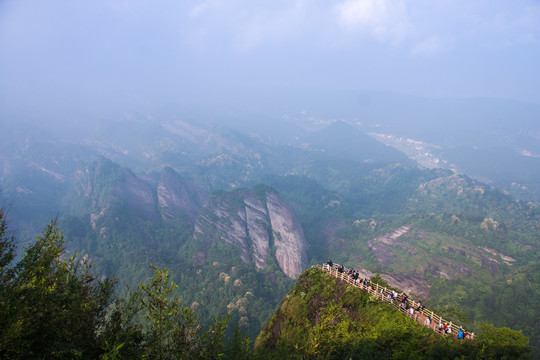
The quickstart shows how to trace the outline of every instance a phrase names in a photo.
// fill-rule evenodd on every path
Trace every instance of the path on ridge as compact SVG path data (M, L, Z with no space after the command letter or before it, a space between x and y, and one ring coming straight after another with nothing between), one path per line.
M331 268L327 265L314 265L319 269L353 286L367 291L378 298L379 300L390 304L405 315L411 318L420 324L431 329L441 335L450 335L457 338L460 329L465 330L462 326L459 326L445 319L424 307L417 311L419 304L413 300L408 301L408 306L401 306L401 301L392 298L392 290L374 283L368 286L362 282L358 282L354 280L348 274L348 269L343 268L343 272L338 271L338 265L334 264ZM439 329L439 324L444 324L449 323L450 332L445 334L445 331ZM468 333L468 339L474 339L474 333ZM415 310L412 314L410 308ZM429 323L425 320L430 319Z

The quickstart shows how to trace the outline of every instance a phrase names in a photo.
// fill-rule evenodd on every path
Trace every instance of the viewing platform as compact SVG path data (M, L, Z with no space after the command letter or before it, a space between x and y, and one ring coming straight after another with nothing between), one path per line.
M376 283L369 282L369 279L360 279L356 280L348 274L349 269L343 268L340 272L339 267L336 263L331 267L327 264L323 265L313 265L338 279L346 282L351 285L361 289L365 290L370 294L376 296L379 300L390 304L405 315L411 318L420 324L431 329L441 335L451 336L458 338L459 331L462 330L464 334L463 339L474 340L474 333L466 332L464 328L455 324L451 321L445 319L426 308L419 303L412 299L408 299L404 302L401 301L401 296L404 293L399 293L397 299L393 297L393 291Z

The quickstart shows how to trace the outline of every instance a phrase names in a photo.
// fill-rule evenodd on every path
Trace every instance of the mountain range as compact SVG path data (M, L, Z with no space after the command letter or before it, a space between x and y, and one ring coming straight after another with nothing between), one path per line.
M87 255L102 273L115 274L123 284L133 285L149 275L149 263L168 267L179 286L179 295L207 321L228 311L254 338L304 269L332 258L369 276L379 273L390 283L424 300L445 315L475 328L486 319L496 324L521 330L538 345L538 249L540 212L534 190L535 146L523 148L531 156L515 155L517 139L535 137L533 130L518 136L529 123L525 120L510 135L513 151L490 152L491 139L502 139L503 126L479 137L479 145L474 145L474 135L452 145L463 130L465 119L453 122L457 129L444 138L433 136L437 125L429 124L423 132L380 118L360 123L349 119L320 122L318 118L279 118L276 123L287 123L280 133L266 121L243 127L248 117L231 128L215 122L211 116L198 119L193 114L168 109L153 117L131 112L83 126L86 133L74 136L69 129L25 128L9 124L10 137L0 145L2 202L11 205L10 217L22 239L29 239L52 217L59 217L69 250ZM419 166L412 153L402 152L396 138L433 144L434 157L445 155L448 166ZM486 165L485 172L475 161L485 165L490 160L529 169L510 177ZM470 177L461 173L470 162ZM478 146L476 151L463 151L469 146ZM490 184L478 180L484 176ZM524 163L513 161L518 156Z

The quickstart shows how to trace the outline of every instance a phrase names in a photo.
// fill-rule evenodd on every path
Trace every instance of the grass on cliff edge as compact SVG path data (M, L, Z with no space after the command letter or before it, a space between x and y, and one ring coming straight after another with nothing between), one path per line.
M390 358L425 359L444 359L465 358L469 359L508 358L530 358L528 339L519 332L505 328L498 329L487 323L475 341L465 340L461 341L438 335L405 316L388 304L379 301L365 291L348 285L315 268L304 271L293 289L283 300L280 307L260 333L255 343L255 354L260 358L313 358L336 359L386 359Z

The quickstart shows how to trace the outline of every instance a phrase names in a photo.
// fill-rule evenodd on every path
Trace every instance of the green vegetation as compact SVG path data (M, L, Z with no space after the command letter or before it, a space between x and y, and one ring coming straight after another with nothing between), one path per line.
M21 359L32 358L75 358L84 355L95 359L99 354L98 349L102 340L98 331L107 324L106 312L113 299L113 281L109 279L99 280L91 273L88 263L83 260L78 261L73 258L65 259L63 234L59 233L53 220L43 231L33 244L26 249L21 259L15 265L10 261L3 261L0 299L2 305L0 320L2 330L0 340L0 357L5 358ZM6 225L2 213L0 213L2 224L2 243L11 242L13 238L6 238ZM11 257L10 248L3 247L0 257L7 260Z
M217 195L237 199L236 194L226 189L252 186L257 197L272 188L289 201L300 221L309 245L307 256L310 264L324 263L329 258L348 267L362 267L374 273L418 280L426 291L421 296L423 303L448 318L462 323L476 333L480 332L483 321L488 320L496 326L521 329L535 347L540 346L540 333L537 322L540 305L539 233L540 207L532 202L517 201L505 193L473 180L446 170L431 170L405 165L394 165L338 160L312 152L282 150L272 155L261 150L261 160L246 152L253 162L241 164L246 159L222 157L208 150L209 161L215 156L225 162L210 162L211 166L195 166L183 156L171 155L171 166L199 183ZM293 284L270 259L264 271L243 262L233 246L221 243L201 244L193 240L195 210L192 214L177 213L174 219L141 216L129 197L120 198L113 190L125 187L127 178L136 179L130 171L102 157L87 168L89 172L78 172L69 192L57 183L54 188L28 173L21 175L20 183L38 182L18 205L28 212L33 203L39 211L16 225L24 231L23 239L32 238L51 213L60 213L59 222L67 238L65 245L70 254L81 252L99 274L114 274L121 286L135 288L153 274L148 264L169 269L170 278L181 285L171 293L181 298L204 326L210 326L215 318L221 318L230 312L230 320L254 339ZM376 239L403 226L409 226L408 232L388 245ZM146 185L152 189L160 175L142 166ZM232 336L235 329L228 328L225 335ZM257 168L255 159L265 167ZM280 176L274 174L297 174Z
M280 308L262 331L255 343L254 353L264 359L278 358L357 359L387 359L391 358L438 359L494 359L526 357L530 350L527 345L528 339L519 332L505 328L499 329L488 323L482 324L482 332L475 341L455 339L438 335L405 316L389 305L375 300L365 291L347 285L313 267L302 274L294 288L283 301Z
M477 332L483 321L487 319L496 325L521 329L535 347L540 344L538 326L534 320L538 317L540 294L538 274L538 224L540 213L538 205L515 200L499 191L445 170L429 170L399 165L352 164L348 162L327 162L320 160L298 169L309 176L272 176L265 178L266 185L257 185L253 188L256 195L275 188L282 197L288 199L300 220L309 244L308 257L310 264L321 264L330 258L349 267L362 267L374 272L418 279L430 293L422 301L451 319L457 320ZM193 305L197 314L204 324L210 325L213 318L225 316L232 308L231 321L238 322L253 339L293 285L270 260L266 270L258 270L251 264L245 264L231 244L200 244L193 240L193 223L180 213L175 219L156 222L144 220L132 213L126 203L111 195L112 188L121 176L121 168L103 159L102 164L93 166L100 176L96 175L95 190L80 209L61 219L61 225L69 239L66 245L70 250L88 254L100 273L113 274L123 283L134 287L150 275L147 265L152 264L170 269L171 278L184 285L175 291L189 306ZM378 245L374 239L405 225L411 229L395 243L376 251ZM234 192L217 191L214 199L238 200ZM68 202L81 205L72 192ZM102 204L94 211L90 204ZM504 261L503 256L512 258L516 261ZM89 223L88 216L96 220Z
M107 278L99 279L85 259L66 258L63 234L58 230L56 221L52 221L25 251L20 260L13 265L14 238L8 234L4 212L0 210L0 257L1 261L0 314L0 357L4 359L194 359L242 358L235 355L237 351L247 353L249 342L237 329L229 341L225 335L228 319L215 320L210 326L204 327L198 323L193 311L181 305L180 300L172 295L175 284L170 282L167 270L154 268L154 277L123 297L114 294L114 280Z
M15 239L8 231L3 209L0 213L0 327L0 357L10 359L204 359L293 358L357 359L368 358L452 358L461 357L475 359L519 358L528 354L527 339L518 332L508 329L498 329L487 323L483 325L477 341L459 342L438 336L398 313L389 305L373 300L367 293L339 282L315 269L307 270L300 278L291 293L284 298L280 308L260 334L254 348L250 349L250 340L239 328L239 322L227 336L231 315L214 320L208 325L200 324L194 310L183 305L173 292L178 286L170 278L168 270L153 267L154 275L123 297L114 292L115 281L95 274L86 258L68 258L64 246L64 237L54 220L50 223L15 263Z
M329 258L348 267L360 267L372 271L421 281L430 294L419 296L424 304L478 332L483 321L488 320L497 326L521 329L535 347L540 346L540 335L537 320L540 307L539 268L539 237L540 207L532 202L517 201L500 191L462 176L443 170L430 170L397 166L378 167L364 164L321 163L309 167L310 180L299 176L286 176L269 181L284 197L291 199L311 246L309 255L311 264L322 264ZM375 239L405 225L409 227L408 232L389 244ZM330 207L331 198L340 200Z
M173 291L174 295L182 298L184 303L193 308L202 323L209 325L214 318L220 318L231 311L231 321L240 323L242 329L255 338L262 326L277 307L281 298L290 290L294 281L283 274L277 265L270 262L268 268L263 271L256 269L254 264L244 264L234 246L223 243L202 244L194 241L189 231L191 227L179 221L168 221L158 226L148 222L138 222L120 212L116 215L112 214L107 219L118 218L122 221L112 221L105 225L107 229L107 238L100 237L99 229L92 229L88 226L80 226L83 222L80 218L70 217L62 219L62 226L67 229L66 233L74 236L65 243L71 249L78 249L83 254L91 254L90 258L99 272L115 275L123 286L135 287L151 275L148 265L153 264L168 268L171 278L182 285ZM232 336L232 327L226 334Z

